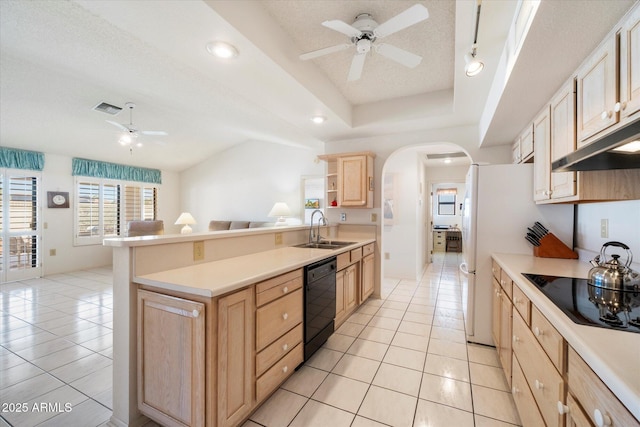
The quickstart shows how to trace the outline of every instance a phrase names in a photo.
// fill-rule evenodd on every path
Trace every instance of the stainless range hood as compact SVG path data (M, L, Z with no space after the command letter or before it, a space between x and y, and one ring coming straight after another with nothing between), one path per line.
M632 151L621 151L620 147L637 140L640 141L640 118L629 124L616 130L589 144L551 163L553 172L574 171L606 170L617 169L629 169L640 168L640 150Z

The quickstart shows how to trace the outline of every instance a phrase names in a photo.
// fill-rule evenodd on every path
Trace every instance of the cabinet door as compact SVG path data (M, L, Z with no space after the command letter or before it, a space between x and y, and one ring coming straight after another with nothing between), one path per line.
M500 285L498 281L494 279L493 283L492 324L492 335L496 348L499 353L500 345L500 329L501 307L501 299L502 291Z
M585 144L585 140L618 122L618 114L614 110L617 95L618 81L616 70L617 59L616 50L616 37L609 37L592 55L577 72L577 133L578 139L577 143L578 149Z
M576 147L575 122L575 82L572 78L556 95L551 102L551 162L556 160L574 151ZM576 195L576 172L555 172L551 174L551 198L553 199L573 196Z
M254 322L254 315L253 286L220 298L218 302L218 323L217 327L218 339L218 361L217 365L218 381L218 427L235 426L250 413L252 406L253 384Z
M339 188L339 205L342 206L362 207L367 205L368 180L367 177L367 155L355 155L357 156L338 157L338 164Z
M551 196L550 187L550 109L547 105L535 119L533 124L535 141L534 168L534 201L548 200Z
M534 153L535 130L530 125L526 127L519 139L520 151L520 155L519 162L523 162Z
M509 386L511 386L512 368L512 344L512 303L504 293L501 298L500 327L500 338L499 357Z
M620 80L621 121L640 110L640 7L636 7L625 23L620 33Z
M374 255L370 254L363 258L361 262L362 264L362 273L361 302L365 300L372 294L374 290L375 260Z
M139 289L138 294L138 405L141 412L152 417L167 426L203 426L205 411L205 319L204 304Z
M516 164L520 163L521 157L520 137L519 139L519 137L513 142L512 147L512 161L515 165Z
M338 325L342 320L345 314L345 298L346 294L345 289L345 270L341 270L336 273L336 310L335 321Z
M345 272L345 311L348 312L358 304L358 290L357 271L357 267L359 264L359 262L348 267Z

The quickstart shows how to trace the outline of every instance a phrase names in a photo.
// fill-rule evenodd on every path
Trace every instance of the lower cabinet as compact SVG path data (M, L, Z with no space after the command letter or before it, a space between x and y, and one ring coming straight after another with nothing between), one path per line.
M360 301L361 303L373 294L374 289L375 259L373 254L370 254L362 258L361 265L361 284Z
M501 364L505 372L505 376L509 385L511 385L512 346L511 344L512 304L506 289L511 287L511 280L501 279L499 283L494 274L493 283L492 331L492 335ZM501 277L499 272L498 277Z

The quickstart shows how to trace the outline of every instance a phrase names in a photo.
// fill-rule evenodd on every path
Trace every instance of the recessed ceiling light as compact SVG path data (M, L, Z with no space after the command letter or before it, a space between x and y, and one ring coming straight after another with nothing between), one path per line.
M448 164L452 162L452 159L450 158L446 158L442 161L444 161L444 163Z
M226 59L236 57L239 53L236 47L228 43L220 41L214 41L216 42L211 42L206 45L207 51L213 55L217 57Z
M314 116L310 119L316 124L320 124L324 123L327 119L325 116L317 115L315 116Z

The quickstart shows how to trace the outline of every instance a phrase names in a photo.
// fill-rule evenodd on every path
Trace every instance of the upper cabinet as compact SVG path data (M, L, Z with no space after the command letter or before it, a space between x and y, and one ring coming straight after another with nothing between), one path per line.
M534 175L534 200L538 201L550 198L550 127L550 109L547 104L534 120L533 125L533 132L535 136L535 152Z
M513 163L529 163L533 160L534 152L534 134L533 127L530 123L517 138L512 145L512 151Z
M375 154L371 152L361 152L357 153L349 153L322 155L318 157L327 162L327 180L326 184L327 208L339 207L360 208L373 208L374 192L374 162Z
M638 117L636 113L640 110L640 7L636 6L580 67L577 71L577 148L591 143L602 132L615 125L621 126Z

